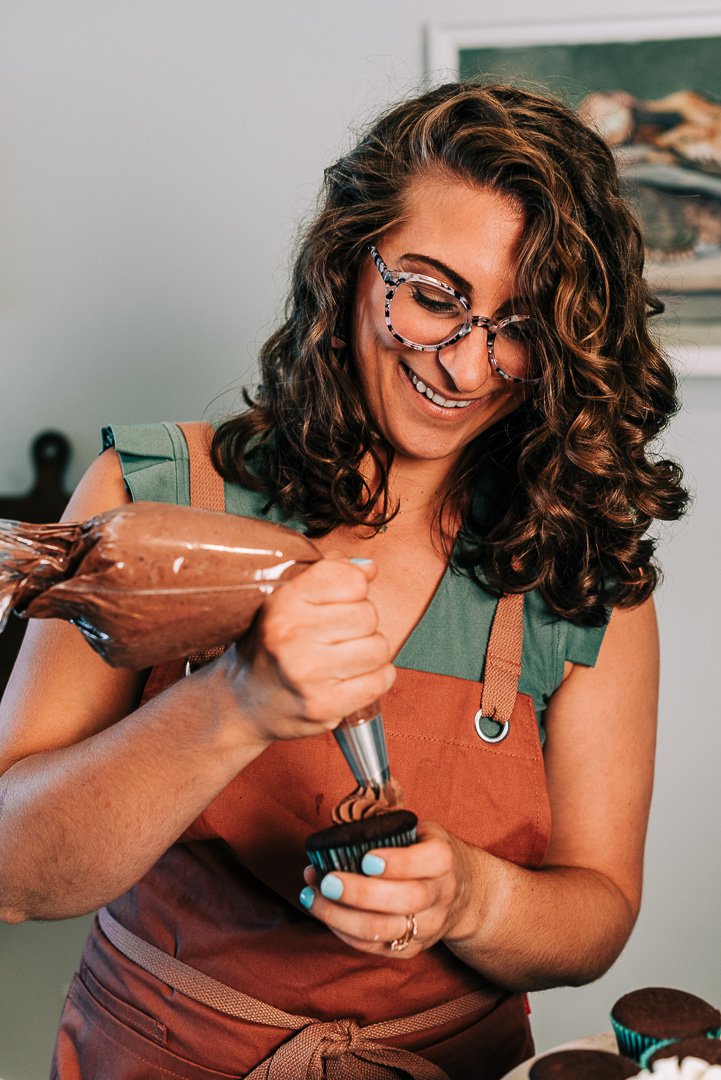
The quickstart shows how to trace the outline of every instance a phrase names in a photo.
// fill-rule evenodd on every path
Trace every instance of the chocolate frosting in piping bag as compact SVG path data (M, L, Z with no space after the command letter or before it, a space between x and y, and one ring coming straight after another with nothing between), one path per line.
M75 623L90 645L112 666L140 669L229 642L241 636L249 627L263 600L280 584L322 557L313 544L299 533L275 524L228 514L166 504L138 503L112 510L84 523L49 525L0 522L0 618L13 611L25 618L59 618Z
M24 618L59 618L74 623L94 650L111 666L142 669L233 642L248 630L263 600L282 584L322 557L315 545L297 531L269 522L220 512L161 503L134 503L102 514L86 522L40 525L0 520L0 632L12 612ZM401 806L400 789L390 776L379 702L343 720L334 734L359 786L333 812L334 822L355 820Z

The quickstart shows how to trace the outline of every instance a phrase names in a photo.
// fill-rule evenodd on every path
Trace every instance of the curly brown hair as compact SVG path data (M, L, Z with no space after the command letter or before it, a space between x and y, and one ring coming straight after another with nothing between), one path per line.
M610 605L633 606L649 597L660 577L648 528L654 520L676 520L688 503L678 464L653 455L651 445L678 407L675 375L648 331L648 317L664 310L643 280L643 247L639 227L620 194L616 166L607 145L560 101L513 86L452 82L403 102L381 115L349 153L327 169L319 209L302 236L284 322L260 350L261 385L254 399L245 391L246 412L221 424L213 440L216 464L225 478L267 493L287 511L302 514L312 535L322 535L341 524L382 526L399 510L388 502L388 476L394 452L377 431L362 394L351 351L337 348L337 339L348 336L357 275L368 246L404 218L404 198L411 181L437 170L509 196L526 214L519 258L517 288L541 328L534 359L542 377L521 407L470 443L459 458L443 504L462 511L464 543L456 548L455 563L493 591L520 592L537 587L552 610L580 624L602 625ZM499 478L495 496L480 509L473 497L490 459ZM370 455L380 479L371 490L361 474L360 465Z

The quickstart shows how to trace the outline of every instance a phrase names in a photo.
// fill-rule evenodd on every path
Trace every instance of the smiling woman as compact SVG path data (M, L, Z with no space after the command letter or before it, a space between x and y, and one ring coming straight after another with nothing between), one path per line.
M248 637L182 680L176 669L108 673L68 626L32 626L2 707L0 874L3 919L61 918L106 905L91 933L62 1017L55 1062L57 1080L284 1075L335 1080L371 1076L496 1080L533 1051L523 993L532 989L590 981L609 968L628 938L639 908L644 839L651 791L658 671L651 522L679 517L686 501L678 467L647 452L676 407L674 375L648 333L648 315L659 308L643 281L639 231L620 197L613 159L602 141L558 102L510 87L449 84L394 107L326 175L324 195L300 247L286 320L261 350L262 385L245 412L220 424L209 447L171 424L109 428L103 453L73 496L68 516L82 519L131 499L183 502L199 478L230 512L283 523L308 534L326 556L266 600ZM363 858L362 873L303 871L303 843L347 792L345 770L330 733L342 718L381 696L393 771L420 820L414 845L377 847Z
M436 461L438 487L443 484L465 446L516 407L525 395L522 385L503 376L489 358L495 335L467 320L468 301L458 293L458 304L450 291L442 303L428 292L432 279L401 282L397 287L380 277L375 259L365 258L357 280L350 345L357 364L362 391L379 430L396 455L397 464ZM423 176L406 193L404 222L383 236L383 250L391 265L408 274L427 274L430 269L446 266L453 281L464 282L467 293L479 310L495 312L507 307L515 289L515 258L523 222L519 209L494 192L442 175ZM441 303L447 306L441 318L436 311ZM425 388L418 394L418 380Z

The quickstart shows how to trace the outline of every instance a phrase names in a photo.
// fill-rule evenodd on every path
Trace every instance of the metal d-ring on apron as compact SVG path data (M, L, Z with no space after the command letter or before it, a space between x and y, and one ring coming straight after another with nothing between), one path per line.
M486 654L483 689L480 706L474 717L474 726L479 738L488 743L499 743L507 737L510 729L510 719L515 703L521 669L521 660L523 640L523 594L503 594L498 601Z

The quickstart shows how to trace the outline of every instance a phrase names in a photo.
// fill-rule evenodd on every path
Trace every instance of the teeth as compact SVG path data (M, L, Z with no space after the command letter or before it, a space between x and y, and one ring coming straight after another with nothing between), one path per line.
M467 407L471 404L470 400L463 401L447 400L439 394L435 392L421 380L408 368L406 368L407 373L418 392L424 395L438 405L445 408L463 408Z

